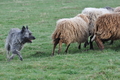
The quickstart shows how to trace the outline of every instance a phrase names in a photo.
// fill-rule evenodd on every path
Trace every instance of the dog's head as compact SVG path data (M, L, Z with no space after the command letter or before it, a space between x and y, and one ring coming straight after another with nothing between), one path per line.
M21 36L24 43L28 42L26 43L32 43L32 40L36 39L35 38L32 34L32 33L28 28L28 26L24 27L26 26L23 26L21 32L22 35Z

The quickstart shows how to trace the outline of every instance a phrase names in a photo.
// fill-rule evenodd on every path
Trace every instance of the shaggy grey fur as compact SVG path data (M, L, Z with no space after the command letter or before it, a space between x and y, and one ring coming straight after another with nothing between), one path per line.
M9 61L14 58L15 55L18 55L21 61L23 60L22 56L20 52L20 51L23 47L25 43L32 43L32 40L36 39L34 38L36 37L32 36L32 34L30 30L29 31L28 26L24 27L23 25L22 29L23 30L21 30L17 28L12 28L9 33L6 39L5 48L6 48L8 61ZM11 57L10 54L8 53L12 52L12 53Z

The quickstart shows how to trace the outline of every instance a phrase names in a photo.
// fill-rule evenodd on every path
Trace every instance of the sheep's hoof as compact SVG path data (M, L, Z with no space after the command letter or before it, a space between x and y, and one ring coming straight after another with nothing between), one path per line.
M67 51L64 52L67 53Z
M81 46L79 44L78 49L81 49Z
M94 50L94 48L90 48L90 50Z

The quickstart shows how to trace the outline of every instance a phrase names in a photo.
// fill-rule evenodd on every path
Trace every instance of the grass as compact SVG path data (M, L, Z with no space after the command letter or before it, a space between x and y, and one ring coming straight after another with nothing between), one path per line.
M109 42L105 43L105 48L102 52L98 49L96 44L94 43L95 50L85 50L90 48L89 47L88 45L87 48L83 48L83 44L81 50L78 50L77 47L78 45L75 43L71 44L71 45L67 54L65 53L64 52L66 46L63 43L62 50L62 51L60 55L56 54L58 49L56 49L54 58L50 56L52 52L52 42L51 35L55 28L56 21L59 19L64 18L69 18L74 16L80 13L86 7L107 7L105 6L115 7L119 6L119 0L100 0L102 1L96 0L1 0L0 3L0 29L1 27L0 36L0 79L3 80L119 80L120 76L120 59L119 55L120 56L119 52L120 52L119 46L120 42L119 41L115 41L113 45L108 45ZM35 39L32 44L26 44L24 48L21 52L24 60L22 61L19 60L18 56L14 56L16 57L10 62L6 62L6 56L4 47L5 39L8 33L11 28L22 28L23 25L28 25L30 30L34 33L32 34L36 37L36 41Z

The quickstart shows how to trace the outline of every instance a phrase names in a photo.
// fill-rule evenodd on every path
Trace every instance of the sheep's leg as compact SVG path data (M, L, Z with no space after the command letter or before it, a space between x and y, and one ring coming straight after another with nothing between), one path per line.
M113 43L113 40L111 40L110 45L114 44Z
M91 41L93 37L92 35L90 38L90 49L94 49L93 46L93 42Z
M81 49L81 44L79 44L78 49Z
M55 41L53 48L52 55L53 56L54 56L54 52L57 45L59 41Z
M62 44L62 42L60 40L59 44L59 48L58 53L59 55L61 50Z
M67 47L65 51L67 54L68 49L70 45L71 44L67 45Z
M102 39L103 45L105 43L104 39L103 41Z
M95 41L99 48L102 50L104 49L104 46L101 40L96 36Z
M89 45L88 39L84 44L84 47L85 49L87 45Z

